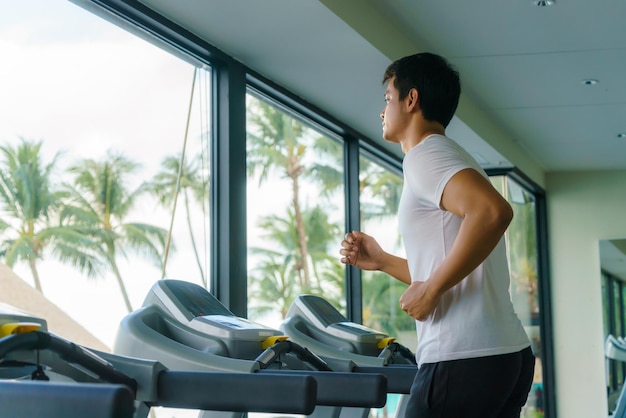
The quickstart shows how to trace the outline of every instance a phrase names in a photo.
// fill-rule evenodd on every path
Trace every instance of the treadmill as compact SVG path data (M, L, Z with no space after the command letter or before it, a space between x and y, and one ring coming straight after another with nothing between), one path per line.
M46 320L29 314L6 304L0 304L0 417L55 418L147 418L153 406L199 410L306 414L314 410L318 384L312 377L299 375L266 375L217 372L194 372L170 370L159 362L101 352L74 343L56 335L48 330ZM283 397L273 396L278 390Z
M115 354L156 360L172 370L187 371L213 371L242 373L265 376L312 376L318 384L314 410L305 416L329 418L360 418L366 416L371 408L379 408L385 405L387 394L387 377L375 371L337 370L306 347L293 342L279 330L236 316L204 288L191 282L170 279L156 281L146 296L142 307L123 318L118 329L113 350ZM237 412L215 411L202 411L199 416L205 418L238 418L246 415ZM272 396L282 399L286 395L277 389ZM236 387L230 387L232 391L241 391Z
M404 417L407 398L417 370L415 355L411 350L397 342L395 338L374 329L350 321L325 299L314 295L301 295L294 300L280 328L291 340L307 347L330 364L346 364L353 370L365 371L376 370L385 374L388 380L388 393L396 394L389 398L397 401L394 417Z

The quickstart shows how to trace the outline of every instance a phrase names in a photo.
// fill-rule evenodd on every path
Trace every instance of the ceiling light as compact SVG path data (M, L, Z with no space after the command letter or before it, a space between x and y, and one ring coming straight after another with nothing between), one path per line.
M583 81L582 79L582 84L590 86L591 85L595 85L599 83L599 80L595 79L584 79Z
M556 0L534 0L533 3L538 6L543 7L550 6L556 4Z

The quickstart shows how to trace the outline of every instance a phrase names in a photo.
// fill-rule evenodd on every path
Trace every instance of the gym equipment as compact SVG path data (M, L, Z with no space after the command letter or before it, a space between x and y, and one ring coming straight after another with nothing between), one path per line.
M250 412L310 413L315 407L317 382L311 377L300 375L258 375L218 372L172 371L156 361L129 357L92 350L64 339L48 331L46 321L2 304L0 310L0 415L9 417L64 418L88 417L93 418L146 418L152 406L205 410ZM281 397L273 396L280 390Z
M614 360L622 362L626 362L626 344L623 339L608 334L605 344L605 356L607 359L607 379L609 374L608 371L609 360ZM626 385L623 385L618 398L614 409L610 417L615 418L626 418Z
M280 328L291 340L308 348L317 354L330 364L336 365L338 360L348 367L349 371L376 371L384 374L388 380L388 393L401 394L396 411L396 417L404 416L407 398L405 395L409 393L417 371L415 356L411 350L396 342L394 337L354 322L351 322L326 300L321 297L313 295L302 295L294 300Z
M0 380L0 416L5 417L49 418L56 417L125 418L133 417L134 408L132 391L124 385L100 384L80 384L64 382L53 382Z
M170 279L163 279L156 282L149 291L141 308L124 317L119 327L113 350L116 354L153 359L174 370L226 371L267 376L295 375L312 376L317 382L316 409L308 416L329 418L354 416L356 410L383 407L386 401L387 381L384 375L377 373L336 371L318 356L306 348L290 341L279 331L234 315L204 288L189 282ZM206 411L200 414L204 417L240 417L240 414L229 414ZM284 394L277 391L274 396L283 398Z

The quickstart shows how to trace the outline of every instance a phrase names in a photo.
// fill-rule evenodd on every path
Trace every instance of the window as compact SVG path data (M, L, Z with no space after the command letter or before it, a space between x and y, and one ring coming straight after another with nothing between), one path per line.
M287 112L258 94L247 94L247 156L248 290L248 317L278 328L295 298L302 293L322 296L332 304L345 312L345 290L343 268L338 262L338 245L343 234L344 214L343 153L341 143L302 118Z
M4 64L0 70L0 109L4 117L0 127L2 186L21 188L21 195L6 195L0 202L2 209L1 219L9 225L0 236L1 248L7 251L1 261L13 267L18 276L35 287L38 283L43 295L73 317L103 344L99 348L112 347L120 319L130 311L140 307L152 283L163 276L162 265L166 263L165 276L204 284L208 265L208 194L211 69L205 66L201 69L67 1L29 1L0 3L0 49ZM6 256L12 250L20 250L17 239L38 247L36 258ZM37 189L19 181L19 170L29 169L40 183ZM92 230L90 248L71 231L78 226ZM46 196L37 206L30 206L24 194ZM64 232L55 231L55 241L45 239L45 231L58 226L60 221ZM30 210L37 214L32 220L21 215L15 208ZM179 172L178 205L173 219L174 197ZM165 257L170 226L172 230L171 246ZM17 165L12 171L6 164L13 156ZM24 228L31 220L36 227L30 231ZM183 170L179 171L183 150L185 154ZM68 216L70 207L74 208L74 216ZM104 237L107 233L115 239L108 241ZM65 252L60 252L59 244L64 244Z
M402 190L403 179L401 174L384 166L373 156L366 152L362 152L359 161L360 218L362 222L362 231L375 237L385 251L404 257L404 249L397 225L397 209ZM363 325L389 335L414 353L417 342L415 321L400 309L398 301L408 286L385 273L373 271L361 271L363 301L362 306ZM371 417L381 417L394 416L401 396L389 393L385 407L371 411Z
M621 338L624 334L624 326L623 319L626 312L625 299L626 286L622 280L610 273L603 271L601 272L602 282L603 312L604 328L604 335L605 341L609 334ZM607 360L607 391L610 411L614 409L614 404L622 388L626 371L626 366L623 362L612 360Z
M363 154L360 159L359 183L360 187L360 217L362 221L362 230L368 234L374 236L384 249L393 254L404 256L404 249L397 225L397 209L402 189L403 176L386 168L367 154ZM398 339L396 340L414 352L417 343L415 327L415 321L399 308L399 299L406 289L406 285L384 273L372 271L361 271L363 286L363 324L369 327L383 332Z
M529 337L536 357L535 376L527 403L522 412L522 417L543 417L545 408L544 403L543 354L540 328L542 324L539 298L540 284L538 257L537 218L535 197L512 178L507 176L495 176L490 178L494 185L513 207L514 217L505 235L511 280L510 291L515 310L520 318Z

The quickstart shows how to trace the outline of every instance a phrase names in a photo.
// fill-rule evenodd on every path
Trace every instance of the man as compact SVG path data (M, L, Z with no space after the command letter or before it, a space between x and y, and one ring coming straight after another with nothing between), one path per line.
M404 183L398 211L399 226L407 256L406 260L385 252L373 237L358 231L348 233L342 243L341 262L366 270L380 270L409 285L399 301L401 308L416 320L418 339L416 358L419 369L411 390L406 417L495 418L519 417L531 386L534 372L534 359L528 338L513 308L509 292L510 280L503 236L513 216L512 208L491 184L486 174L469 153L445 135L445 129L456 111L460 94L459 74L441 57L427 52L398 59L386 69L383 79L386 104L381 114L384 140L400 145L405 156L403 161Z

